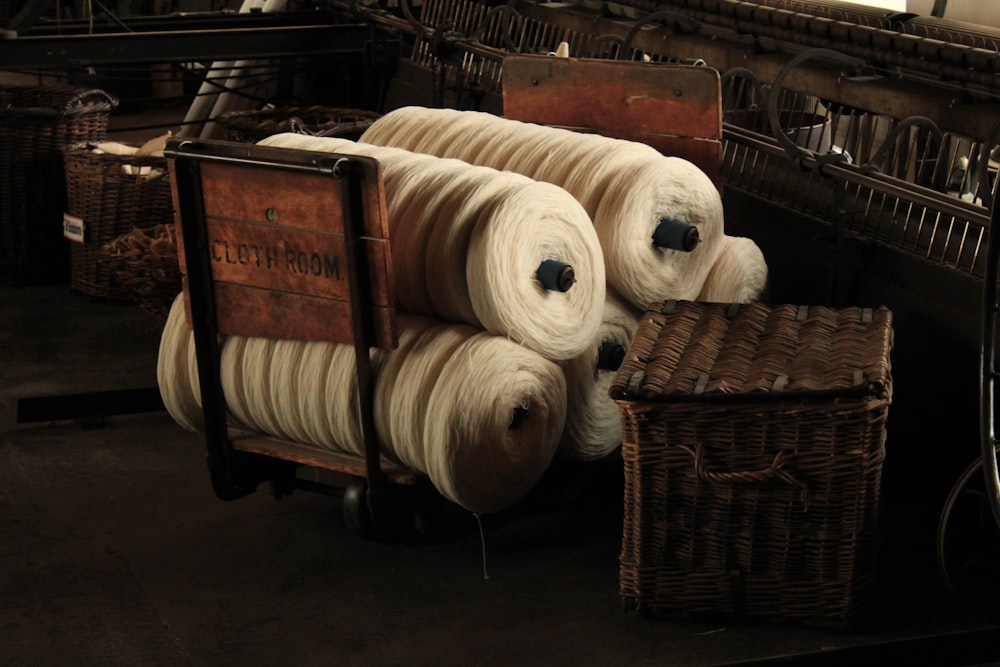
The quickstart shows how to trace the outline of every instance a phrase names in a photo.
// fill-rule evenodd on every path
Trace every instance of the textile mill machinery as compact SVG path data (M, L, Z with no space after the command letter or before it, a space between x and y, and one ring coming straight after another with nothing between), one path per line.
M832 0L671 0L663 2L583 0L571 2L440 0L377 2L318 0L277 15L178 16L131 23L128 38L120 27L55 29L24 12L8 27L18 38L0 41L0 57L15 66L76 66L147 58L151 61L251 57L289 61L336 55L351 59L352 80L366 80L361 103L383 111L411 104L504 113L504 61L514 53L712 68L719 73L720 137L704 139L704 151L725 198L727 231L754 239L769 260L771 300L792 303L890 305L898 314L900 408L913 401L921 420L911 426L917 437L947 441L905 453L948 482L935 548L947 584L971 596L986 576L995 600L1000 536L1000 489L994 432L999 242L991 241L1000 168L1000 29L946 18ZM216 32L211 47L192 38L205 28ZM124 55L125 40L142 51Z

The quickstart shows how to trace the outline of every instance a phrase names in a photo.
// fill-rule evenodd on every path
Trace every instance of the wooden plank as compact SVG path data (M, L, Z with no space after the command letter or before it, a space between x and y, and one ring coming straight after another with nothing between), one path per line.
M353 344L350 304L349 300L334 300L216 281L214 285L216 304L216 316L220 332L229 335L254 336L279 339L314 341L328 341L344 344ZM396 335L392 308L387 306L373 308L375 346L391 350L395 345Z
M254 453L357 476L367 477L364 458L355 455L336 452L301 443L279 439L230 428L230 436L233 448L245 452ZM416 483L418 476L416 472L381 457L381 470L389 482L396 484L411 485Z
M526 55L513 55L505 58L503 65L503 115L512 119L597 133L650 144L665 154L686 158L703 170L718 186L720 182L722 129L721 80L717 70L699 66Z
M281 165L215 161L208 155L199 164L201 193L210 268L215 297L217 323L220 334L353 343L353 336L341 183L326 170L281 169ZM255 158L294 164L332 165L342 157L348 157L362 167L361 192L365 214L361 230L368 280L361 286L374 321L374 343L385 350L394 348L397 340L388 223L380 170L373 159L292 150L210 143L224 157ZM183 249L178 255L182 274L188 275ZM184 230L176 216L181 249ZM174 187L175 211L181 211Z

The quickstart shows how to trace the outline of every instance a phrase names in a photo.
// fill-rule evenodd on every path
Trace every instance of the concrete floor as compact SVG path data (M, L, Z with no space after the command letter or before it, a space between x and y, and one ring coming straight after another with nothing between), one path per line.
M163 411L97 419L52 419L18 424L17 409L26 399L154 387L159 330L154 321L133 304L96 302L59 286L0 288L0 654L4 665L220 666L225 665L539 665L916 664L953 665L1000 664L1000 645L988 624L944 588L933 553L937 516L946 492L975 450L975 404L967 390L974 378L975 356L928 339L921 322L901 317L897 330L896 385L883 490L882 547L873 620L863 629L848 631L758 620L665 620L623 613L617 587L622 515L620 462L616 459L579 467L557 466L527 500L506 512L477 519L464 512L447 513L427 538L374 543L346 528L339 498L301 491L275 501L264 487L239 501L221 501L211 492L201 437L179 428Z
M6 665L492 665L714 665L769 658L810 664L853 646L852 664L875 664L888 655L900 658L917 649L934 664L972 664L1000 658L1000 646L976 631L986 624L949 596L915 533L928 527L900 501L909 492L886 480L886 530L874 623L862 631L821 630L797 624L721 619L690 621L654 619L622 611L617 591L617 555L621 528L620 469L614 459L578 469L557 469L527 501L504 513L482 517L482 540L474 516L454 512L428 538L386 543L365 540L345 527L338 498L301 491L276 502L264 488L236 502L218 500L209 486L201 437L180 429L163 411L108 417L101 428L92 420L58 420L16 424L17 405L25 399L154 386L158 330L152 320L134 305L93 302L63 286L0 288L0 527L0 652ZM917 639L948 633L970 633L957 638Z

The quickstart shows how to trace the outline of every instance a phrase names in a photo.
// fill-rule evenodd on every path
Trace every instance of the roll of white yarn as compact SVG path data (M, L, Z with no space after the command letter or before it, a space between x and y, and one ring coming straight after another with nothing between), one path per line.
M303 372L302 361L309 343L299 340L278 340L274 346L272 363L270 365L268 382L273 410L278 428L287 439L299 442L309 442L309 430L301 417L302 413L299 406L305 399L302 393L304 389L302 378Z
M551 172L553 181L557 179L567 191L574 195L591 215L595 213L608 188L611 175L623 170L635 162L650 158L662 158L656 151L646 144L620 141L612 142L598 140L605 138L583 135L586 137L575 143L573 152L562 158L571 166L563 176L556 171Z
M158 355L157 374L159 388L167 411L177 423L188 430L204 431L204 420L194 337L187 324L183 295L179 294L175 299L165 324ZM228 337L221 340L220 374L224 398L228 412L227 419L235 426L250 430L262 430L254 421L254 416L247 411L242 373L243 347L248 339L241 337Z
M197 358L197 350L192 330L187 337L187 354L186 365L191 399L200 407L202 407L201 388L198 363Z
M410 360L418 343L428 331L441 329L448 326L435 319L405 314L397 318L398 345L386 355L375 383L374 410L376 432L385 457L423 472L423 465L417 465L411 456L405 456L399 451L408 445L399 445L422 437L422 432L415 434L407 431L397 423L395 411L398 404L409 405L427 401L426 397L414 392L415 386L430 382L425 389L432 387L435 377L412 377Z
M516 121L481 112L404 107L385 114L362 135L362 141L373 143L391 142L400 148L430 133L439 138L433 145L423 144L422 148L435 148L437 155L462 159L522 173L563 187L581 203L597 228L604 255L608 282L640 310L658 299L695 299L718 251L718 239L724 232L721 196L709 178L692 163L681 158L664 156L645 144ZM690 252L658 247L652 243L653 233L662 219L697 227L701 242ZM479 127L461 118L464 114L479 121ZM468 150L473 141L480 148Z
M203 413L191 390L191 382L188 359L190 341L194 336L187 326L187 318L183 294L178 294L172 304L161 336L157 360L157 384L166 410L176 423L189 431L200 431L204 429Z
M626 352L637 329L641 313L613 292L609 290L599 334L586 354L562 365L567 387L567 413L566 424L557 453L561 458L582 461L592 461L606 457L620 445L622 432L620 408L609 396L609 389L617 367L602 367L600 358L603 346L609 346L603 350L613 356L617 347L621 353Z
M721 240L721 246L716 260L708 274L698 297L697 301L728 303L749 303L760 300L767 286L768 268L765 258L761 250L753 240L743 237L724 236Z
M412 341L405 355L400 355L398 367L392 382L380 383L377 389L377 405L381 431L386 435L381 439L389 445L389 456L407 466L422 472L427 472L424 441L429 399L443 369L459 346L480 331L472 326L452 323L436 323Z
M241 368L244 395L254 431L284 438L290 437L280 426L276 414L272 388L270 382L271 367L274 362L276 339L257 337L248 337L244 347Z
M429 162L409 171L406 178L398 179L397 187L392 192L391 217L399 221L390 226L397 231L391 238L397 287L397 299L402 309L412 313L432 314L448 320L479 323L469 297L469 286L465 281L464 269L468 261L467 251L468 239L480 201L473 208L467 200L483 183L482 172L460 161L429 158ZM461 278L443 291L437 273L450 271ZM490 171L490 183L498 185L516 176ZM448 239L453 240L446 249L436 245ZM435 266L434 262L444 262L445 266ZM462 239L462 246L455 243L456 239Z
M327 421L331 431L332 441L337 449L361 456L365 456L365 447L355 353L352 345L337 345L327 377L326 391ZM372 378L377 379L389 352L372 347L369 351Z
M229 336L222 339L220 366L221 382L231 424L249 431L301 442L337 451L364 455L364 447L358 399L358 386L353 346L323 342L273 339L256 337ZM177 423L188 430L203 431L204 427L192 333L187 327L183 295L179 295L174 301L162 334L157 363L157 380L166 410ZM372 349L372 371L376 376L387 352Z
M532 351L501 337L482 331L459 345L443 366L428 401L424 432L425 459L429 478L442 494L466 509L476 512L499 511L517 502L537 483L553 458L564 426L566 413L566 386L561 367Z
M398 230L391 239L400 307L409 312L463 322L509 337L553 360L574 358L588 346L599 324L606 285L603 257L594 226L580 204L563 189L516 174L472 166L457 160L413 159L407 151L334 139L282 134L261 141L265 145L347 154L364 154L378 159L384 169L390 232ZM577 281L566 291L545 288L539 280L538 269L548 259L573 267Z
M408 109L408 113L394 114L384 114L383 117L391 115L392 117L379 125L378 129L370 134L370 139L364 143L388 146L410 146L411 151L419 139L414 137L404 140L403 135L408 135L414 132L414 127L419 124L412 122L411 117L421 113L428 117L432 115L432 111L429 107L410 106L402 108ZM368 129L372 128L371 124Z
M446 497L471 511L498 511L518 501L535 485L553 458L566 420L566 384L560 366L504 338L463 325L441 323L425 318L415 318L402 329L400 354L392 361L392 377L381 375L391 354L372 350L382 428L388 427L393 443L382 448L407 465L425 472ZM222 380L231 411L251 430L281 437L304 433L303 441L341 451L363 455L353 346L299 341L280 341L232 336L223 341ZM169 413L182 426L194 431L203 429L200 406L195 404L188 362L190 335L182 301L175 302L164 330L158 360L158 380ZM290 381L278 370L274 384L264 381L291 357L300 361L289 365L288 376L302 383L286 414L276 418L274 391L288 391ZM269 391L253 389L254 384L271 387Z
M221 346L220 374L223 393L231 418L236 426L252 431L258 429L246 398L245 384L243 378L243 359L246 343L249 338L242 336L229 336L224 339Z
M582 208L561 189L548 183L535 182L510 191L486 217L478 222L470 240L466 273L471 301L479 321L486 330L509 337L550 359L559 360L576 357L588 347L600 324L606 289L606 280L602 253L592 225ZM537 276L540 265L550 259L559 260L575 268L576 282L566 292L544 288ZM571 201L577 212L572 214L568 207Z
M661 155L647 144L509 119L485 112L437 109L409 106L390 111L374 122L362 136L361 141L382 146L393 146L505 169L564 186L566 168L572 168L578 160L594 151L612 150L625 147L649 158Z
M329 429L326 417L327 406L326 401L326 378L331 365L337 344L324 341L312 341L304 346L298 379L298 400L295 405L305 436L303 442L310 443L323 448L334 450L337 446Z
M696 298L716 258L723 233L723 209L720 195L706 174L691 163L680 158L662 157L634 162L620 171L610 180L593 219L604 252L608 283L637 308L643 309L655 301L668 299L689 300ZM697 228L701 240L693 251L656 247L651 240L661 220L681 222Z

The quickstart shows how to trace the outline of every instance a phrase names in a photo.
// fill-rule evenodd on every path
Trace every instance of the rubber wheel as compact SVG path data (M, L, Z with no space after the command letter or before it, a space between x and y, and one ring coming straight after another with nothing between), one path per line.
M354 476L345 487L343 497L343 518L345 523L353 532L367 539L374 537L373 523L368 504L367 494L368 488L367 480L363 477Z
M980 458L963 473L949 495L939 521L937 553L940 570L947 586L957 597L990 622L1000 622L1000 527L994 519L986 492L982 458Z

